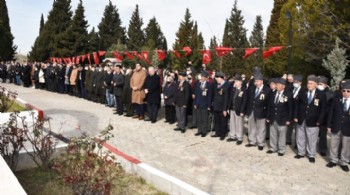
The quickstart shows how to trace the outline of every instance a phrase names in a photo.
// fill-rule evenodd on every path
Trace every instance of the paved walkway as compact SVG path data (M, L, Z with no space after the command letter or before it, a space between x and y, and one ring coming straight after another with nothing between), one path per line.
M350 173L345 173L338 167L330 169L325 166L327 160L318 155L315 164L310 164L306 158L297 160L292 157L296 154L289 147L284 157L266 154L266 149L262 152L255 148L245 148L246 139L240 147L232 143L223 142L208 136L206 138L194 137L195 130L189 130L184 134L173 131L174 125L165 124L163 118L154 124L129 118L114 115L111 109L104 106L74 97L29 88L25 88L9 84L0 84L7 88L18 92L20 98L44 110L45 115L52 117L52 126L56 129L60 129L63 134L68 136L77 134L78 127L92 134L96 134L110 123L114 126L114 133L115 137L110 143L122 151L152 166L184 181L198 188L211 194L336 194L350 194Z

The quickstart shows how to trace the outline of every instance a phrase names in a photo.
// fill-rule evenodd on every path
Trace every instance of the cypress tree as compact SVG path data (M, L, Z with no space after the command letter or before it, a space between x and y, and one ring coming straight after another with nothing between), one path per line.
M139 7L137 4L136 7L133 13L129 23L128 32L128 39L127 46L129 50L133 51L137 51L141 50L141 47L144 46L145 42L145 37L144 33L142 29L143 21L139 14Z
M211 49L212 59L212 60L209 65L208 68L212 69L216 69L215 70L219 68L220 60L217 56L215 48L219 46L219 44L218 44L216 36L213 36L210 40L210 44L209 48Z
M125 28L121 26L122 24L118 10L115 5L114 6L110 0L109 3L105 8L103 16L98 26L99 31L100 43L100 50L108 50L109 46L110 48L112 44L118 44L119 42L123 44L126 44L127 40L126 35Z
M42 13L41 15L40 24L39 31L39 35L41 33L45 23L44 21L44 17Z
M259 14L259 16L256 16L256 20L252 31L251 34L250 39L249 37L250 46L253 47L259 48L259 50L253 55L249 57L249 64L253 66L250 67L250 69L255 65L263 65L263 60L262 56L264 44L264 33L262 23L262 18Z
M17 46L13 44L14 37L12 36L9 20L8 11L7 7L6 2L5 0L0 0L0 31L1 35L0 54L0 60L12 60L15 54L15 52L17 48Z
M100 50L100 44L99 40L100 41L98 32L95 31L95 27L93 27L89 33L88 36L88 44L89 48L88 51L93 52L91 51L96 51Z
M150 50L157 49L155 48L160 49L167 50L167 46L164 44L166 41L166 39L162 31L160 26L157 21L155 17L153 17L149 22L146 28L145 29L145 42L147 46L148 46ZM148 43L151 41L152 41L154 45L154 47L149 47L152 46Z

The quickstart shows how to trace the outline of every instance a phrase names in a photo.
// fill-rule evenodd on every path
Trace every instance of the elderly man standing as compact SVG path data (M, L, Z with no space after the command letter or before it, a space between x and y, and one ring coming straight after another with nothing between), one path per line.
M321 91L317 89L317 84L318 78L314 75L310 75L307 79L307 91L303 93L299 93L299 98L296 102L294 116L294 120L297 124L297 142L298 152L295 158L298 159L303 158L307 153L310 163L315 163L316 148L318 137L319 131L319 127L325 119L326 109L326 98L325 94Z
M115 97L116 107L116 111L114 114L122 115L124 110L124 109L121 97L122 99L122 97L124 82L124 76L121 72L122 67L120 66L122 65L116 65L114 68L114 72L112 81L113 89L113 93Z
M155 68L151 66L151 67L148 68L148 72L149 74L146 79L145 84L145 89L147 105L147 109L149 117L149 119L145 119L145 121L151 121L151 123L155 123L157 120L158 115L158 111L160 107L161 97L161 85L160 78L156 73Z
M333 97L331 107L328 115L327 126L328 132L331 133L330 156L330 162L326 166L330 168L336 166L339 160L341 169L346 172L349 172L348 164L350 160L350 109L349 111L350 103L350 82L348 79L342 86L342 93L341 97ZM340 143L342 143L342 147L340 155L340 160L338 155L339 153L339 149Z
M132 76L130 82L130 86L132 89L132 102L134 105L134 106L136 113L136 114L132 117L136 119L137 118L140 120L144 120L144 102L145 96L144 85L147 75L146 71L143 70L141 64L136 62L135 71Z
M177 119L178 125L177 123L177 128L173 129L176 131L180 131L185 134L186 128L186 115L187 107L190 96L191 91L189 83L186 80L186 73L182 72L183 73L179 73L177 89L175 95L175 102L174 100L175 106Z

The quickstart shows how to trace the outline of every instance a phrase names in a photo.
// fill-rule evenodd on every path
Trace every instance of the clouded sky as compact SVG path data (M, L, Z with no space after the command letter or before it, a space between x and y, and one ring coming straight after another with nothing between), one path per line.
M155 16L161 27L168 41L169 47L171 47L175 39L175 34L179 27L180 22L184 17L185 9L189 8L192 15L192 19L197 21L199 30L203 34L205 41L205 45L208 46L211 37L215 35L221 42L225 23L225 19L229 17L233 6L234 0L139 0L112 0L112 3L117 6L122 22L122 26L127 26L137 3L139 5L140 13L144 23L145 28L149 19ZM30 50L39 32L40 17L43 12L46 21L48 12L51 10L53 0L6 0L9 13L11 29L15 38L14 42L19 46L17 52L23 54L27 54ZM256 15L261 15L265 32L269 22L271 12L273 5L273 0L238 0L238 8L241 10L245 20L244 26L248 29L248 37L255 21ZM94 26L96 27L101 20L105 6L107 5L109 0L84 0L83 4L85 8L85 14L90 26L89 30ZM73 13L77 6L79 0L72 0L72 9Z

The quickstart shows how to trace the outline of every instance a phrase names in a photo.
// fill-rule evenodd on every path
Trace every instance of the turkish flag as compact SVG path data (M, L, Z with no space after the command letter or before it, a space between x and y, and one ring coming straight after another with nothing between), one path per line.
M202 55L202 64L206 64L210 63L212 59L211 52L210 50L202 50L200 51Z
M216 47L215 49L217 53L218 57L225 56L230 52L233 51L233 48L221 47Z
M158 56L158 60L162 61L163 60L166 58L166 52L162 50L157 50Z
M129 52L124 52L125 55L127 55L127 58L130 60L132 60L136 57L133 55Z
M93 52L94 62L95 64L99 64L99 57L97 53L98 52Z
M189 56L192 52L191 48L187 46L186 46L181 50L185 51L185 56Z
M151 63L149 60L149 52L143 51L142 53L141 51L141 57L142 55L144 62L145 60L148 64L152 64Z
M181 59L181 56L179 52L175 50L171 51L173 52L175 56L179 59Z
M80 56L77 56L76 59L76 64L80 64Z
M246 48L245 50L245 54L243 58L246 59L247 58L258 50L258 48Z
M122 55L118 52L112 52L113 55L117 61L117 62L121 62L123 59L123 55Z
M81 55L81 59L82 63L84 63L86 56L87 55Z
M276 47L271 47L266 51L263 52L263 57L264 59L269 57L271 56L282 49L284 47L282 46L274 46Z
M88 57L89 64L91 64L90 55L91 54L86 54L87 59Z
M99 51L99 56L103 56L107 53L105 51Z

